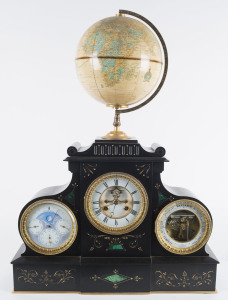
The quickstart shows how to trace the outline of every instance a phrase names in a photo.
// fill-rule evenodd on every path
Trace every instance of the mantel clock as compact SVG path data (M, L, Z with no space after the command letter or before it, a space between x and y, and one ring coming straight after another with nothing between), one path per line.
M162 183L160 176L164 169L164 163L168 161L165 157L165 148L157 144L147 148L140 145L136 139L131 137L120 129L121 124L120 119L121 114L136 110L147 104L157 95L164 83L168 67L168 56L165 42L156 27L144 17L131 11L120 10L116 16L104 19L94 24L84 33L79 44L75 60L78 77L89 94L115 111L113 126L113 130L98 138L88 147L83 147L77 142L67 149L68 156L66 160L73 177L68 185L47 188L37 193L32 200L25 205L19 216L19 232L24 243L20 248L12 261L14 274L14 291L50 291L92 293L145 293L166 291L171 292L175 291L186 292L196 291L215 292L216 270L218 262L207 243L212 231L212 217L207 207L188 190L180 188L171 188Z

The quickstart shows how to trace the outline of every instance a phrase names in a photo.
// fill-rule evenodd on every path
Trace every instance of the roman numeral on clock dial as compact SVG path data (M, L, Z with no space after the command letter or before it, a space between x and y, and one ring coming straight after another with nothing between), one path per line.
M139 190L134 190L136 191L131 192L131 195L133 195L137 193L138 191Z
M131 214L135 216L139 213L138 212L132 209Z
M103 182L104 185L107 189L108 187L108 186L107 182Z
M101 209L97 209L95 212L95 215L98 216L101 214Z
M133 204L140 204L140 201L133 200Z
M103 220L104 223L107 223L109 219L108 217L105 217Z

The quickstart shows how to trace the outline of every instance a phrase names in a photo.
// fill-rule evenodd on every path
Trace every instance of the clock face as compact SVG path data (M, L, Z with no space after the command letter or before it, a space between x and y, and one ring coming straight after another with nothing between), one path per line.
M70 247L76 238L78 227L76 219L72 211L67 206L60 202L52 199L45 200L40 200L33 203L25 210L20 220L20 229L21 235L24 241L30 248L39 253L48 255L52 255L60 253L64 251Z
M147 214L148 206L148 197L145 189L141 183L137 179L130 175L124 173L116 172L114 173L108 173L101 176L94 180L87 190L85 197L85 212L90 222L98 229L103 232L118 235L132 231L141 224Z
M159 214L156 220L155 227L155 231L157 238L159 242L164 248L170 252L177 254L189 254L195 252L204 246L208 240L210 236L212 228L212 221L210 216L207 210L200 204L198 202L187 199L182 199L173 202L164 207Z

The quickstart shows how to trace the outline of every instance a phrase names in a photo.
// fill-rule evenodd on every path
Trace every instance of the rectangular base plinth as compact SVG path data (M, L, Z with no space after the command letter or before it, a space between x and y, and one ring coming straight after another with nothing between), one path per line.
M189 292L206 293L215 292L216 276L216 271L218 262L209 248L207 250L210 256L180 256L129 258L118 258L114 257L104 258L93 258L74 256L69 257L59 256L21 256L25 248L21 247L12 261L14 277L14 292L57 292L61 293L66 292L70 292L86 294L105 293L146 294L150 293L169 292L173 293L178 292L184 293Z

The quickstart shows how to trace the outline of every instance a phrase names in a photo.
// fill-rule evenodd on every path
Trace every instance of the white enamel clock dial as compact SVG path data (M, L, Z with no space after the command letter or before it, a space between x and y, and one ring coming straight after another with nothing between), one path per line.
M115 173L108 173L101 176L94 180L87 190L85 197L85 212L90 222L98 229L104 232L117 235L132 231L141 224L147 214L148 206L148 196L142 184L134 177L128 174L117 172Z
M25 210L20 220L20 229L21 235L24 241L30 248L39 253L44 254L51 255L60 253L64 251L70 247L76 238L78 227L76 219L73 213L68 206L58 201L51 199L47 199L43 200L40 200L33 203Z
M163 208L159 214L156 220L155 225L155 231L157 238L159 242L164 248L170 252L183 255L188 254L195 252L204 246L208 240L210 236L212 228L212 221L210 216L207 210L202 205L195 201L187 199L183 199L174 201Z

